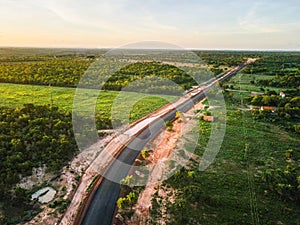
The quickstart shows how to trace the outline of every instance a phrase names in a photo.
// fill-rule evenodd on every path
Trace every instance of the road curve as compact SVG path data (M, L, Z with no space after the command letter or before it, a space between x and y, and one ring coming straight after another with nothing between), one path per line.
M136 137L138 138L133 138L117 157L118 160L113 161L109 168L107 170L100 184L95 191L85 213L84 217L81 221L81 225L111 225L116 208L116 202L120 193L120 184L110 180L120 180L127 176L130 167L125 168L119 163L121 162L132 165L142 149L143 149L145 145L163 129L164 125L161 120L154 120L151 124L151 132L149 128L144 128ZM193 107L194 103L198 102L205 97L205 93L219 81L222 81L228 79L235 74L240 71L250 63L246 62L245 64L241 65L222 75L217 79L215 79L203 89L194 95L190 92L186 94L190 96L178 106L168 111L159 117L165 121L174 120L177 111L185 112ZM114 178L109 180L104 177Z

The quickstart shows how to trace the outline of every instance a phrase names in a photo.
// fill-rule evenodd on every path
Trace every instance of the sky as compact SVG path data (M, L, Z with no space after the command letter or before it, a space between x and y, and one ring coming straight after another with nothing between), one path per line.
M0 46L41 47L112 48L135 42L146 41L161 41L191 49L234 49L257 50L263 49L268 50L300 50L300 0L294 0L172 0L44 0L0 0Z

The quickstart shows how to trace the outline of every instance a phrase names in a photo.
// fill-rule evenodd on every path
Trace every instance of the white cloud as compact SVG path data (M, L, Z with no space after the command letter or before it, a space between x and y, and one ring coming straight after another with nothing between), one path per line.
M241 30L248 33L270 33L281 32L281 28L276 24L272 23L267 19L266 20L266 15L261 15L259 12L261 8L264 8L269 6L262 2L255 2L253 5L246 14L246 15L240 18L239 19L239 25Z
M77 27L79 29L90 30L94 30L94 32L108 33L116 35L134 35L139 36L142 34L151 34L160 32L161 33L169 31L176 31L177 27L158 20L157 19L150 10L146 9L142 4L138 5L132 3L133 1L116 0L110 1L87 1L79 0L75 1L65 0L48 0L43 2L43 6L54 14L67 24Z

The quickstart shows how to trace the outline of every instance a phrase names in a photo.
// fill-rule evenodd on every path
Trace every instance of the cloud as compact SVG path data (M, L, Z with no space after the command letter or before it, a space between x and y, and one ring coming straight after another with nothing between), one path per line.
M151 33L159 31L176 31L177 27L167 23L158 20L151 9L147 9L144 5L139 2L122 0L104 1L87 1L79 0L75 1L65 0L46 0L43 5L48 10L61 19L65 23L78 28L83 29L95 30L95 32L104 32L113 34L146 33Z
M246 15L240 18L239 19L239 25L241 30L247 33L272 33L281 32L282 30L278 26L273 23L269 23L271 22L265 17L270 15L261 15L260 10L262 8L268 7L269 6L262 2L255 2L253 5L246 14Z
M128 42L143 40L159 40L181 44L191 47L208 44L212 46L217 45L235 46L240 45L258 48L256 44L265 45L283 45L288 42L296 43L300 33L300 5L297 0L274 1L270 0L256 0L252 1L238 0L192 0L188 1L172 0L166 0L162 1L156 0L143 1L137 0L46 0L0 0L0 21L1 31L5 33L6 42L11 43L18 38L20 43L25 41L25 37L32 43L32 37L39 38L46 44L46 39L51 44L61 40L67 45L71 44L86 45L97 45L113 46ZM2 44L5 38L1 38Z

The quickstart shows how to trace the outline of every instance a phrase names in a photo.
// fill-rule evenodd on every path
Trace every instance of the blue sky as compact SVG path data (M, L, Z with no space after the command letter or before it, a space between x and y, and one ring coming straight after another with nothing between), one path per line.
M171 43L187 48L212 49L285 49L300 50L300 0L256 0L252 1L236 0L151 0L144 1L140 0L13 0L0 0L0 46L84 47L117 47L128 43L149 40L156 40Z

